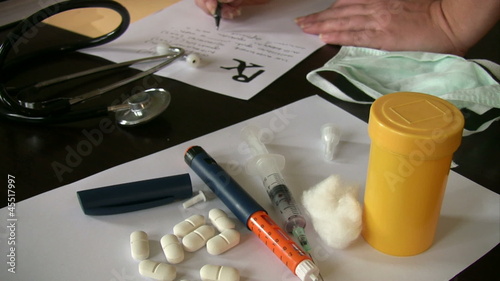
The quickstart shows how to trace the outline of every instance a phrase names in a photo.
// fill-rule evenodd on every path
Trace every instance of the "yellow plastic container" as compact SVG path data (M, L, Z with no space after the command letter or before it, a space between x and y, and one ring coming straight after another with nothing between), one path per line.
M432 245L439 217L453 154L461 143L464 120L462 113L452 104L442 99L426 94L407 92L399 92L386 95L377 99L371 106L368 129L371 144L364 201L362 234L365 240L376 249L386 254L398 256L411 256L425 251Z

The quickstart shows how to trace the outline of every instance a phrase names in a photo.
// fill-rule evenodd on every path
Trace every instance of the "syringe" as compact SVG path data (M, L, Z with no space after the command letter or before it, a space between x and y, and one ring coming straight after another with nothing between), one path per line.
M185 154L185 161L192 169L207 185L226 205L240 221L246 225L292 272L303 281L323 281L319 269L310 256L307 255L272 219L263 208L228 174L218 165L216 161L199 146L193 146L188 149Z
M259 175L262 181L268 195L271 200L273 205L281 215L284 222L284 227L287 232L292 233L306 252L310 255L311 248L306 237L305 232L306 221L286 184L281 172L285 165L285 158L281 155L268 153L267 149L260 139L259 134L260 129L252 124L243 128L241 132L242 139L246 141L251 151L253 156L247 163L247 171L251 174Z

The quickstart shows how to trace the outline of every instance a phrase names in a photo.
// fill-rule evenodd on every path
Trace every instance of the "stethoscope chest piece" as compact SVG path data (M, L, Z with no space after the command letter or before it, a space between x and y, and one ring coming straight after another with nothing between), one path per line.
M171 96L169 92L160 88L153 88L137 93L130 97L122 104L108 109L111 111L116 111L115 116L117 122L121 125L128 126L132 126L150 121L163 112L169 105L171 100Z

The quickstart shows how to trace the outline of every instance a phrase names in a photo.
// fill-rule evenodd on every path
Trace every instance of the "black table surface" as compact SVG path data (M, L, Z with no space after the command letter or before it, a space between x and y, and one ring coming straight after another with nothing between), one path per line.
M0 118L0 170L6 179L8 174L16 177L16 202L20 201L73 182L118 165L168 148L192 139L270 111L309 96L317 95L367 122L369 106L343 102L323 92L308 82L305 77L308 72L321 66L339 51L339 46L326 45L315 52L248 101L240 100L204 90L167 78L156 76L144 79L111 92L105 97L95 101L101 105L124 99L123 93L128 94L151 86L164 88L172 93L172 101L167 111L153 121L138 127L122 127L109 122L113 117L95 118L83 121L56 125L27 124ZM498 194L500 189L500 144L500 122L494 122L486 131L464 138L454 158L459 167L452 169ZM71 53L57 56L39 56L21 64L9 78L10 83L27 83L111 63L103 59L79 53ZM498 265L500 250L499 245L451 280L457 281L474 280L495 280L499 275ZM79 40L80 36L46 25L22 47L20 53L28 53L62 40ZM466 58L486 59L499 63L500 37L499 24L467 54ZM69 87L73 92L84 91L90 86L105 85L136 72L136 69L109 73L90 83L85 80ZM334 73L328 77L345 92L353 96L362 97L358 90ZM98 131L102 132L93 139L92 146L77 158L72 154L84 141L90 142L90 135ZM485 118L464 110L467 125L472 127ZM7 205L6 184L2 184L3 194L0 198L0 208ZM493 108L485 116L499 116L499 110ZM0 30L0 40L5 38L7 30ZM49 96L53 93L49 91L43 95ZM106 130L101 129L106 124Z

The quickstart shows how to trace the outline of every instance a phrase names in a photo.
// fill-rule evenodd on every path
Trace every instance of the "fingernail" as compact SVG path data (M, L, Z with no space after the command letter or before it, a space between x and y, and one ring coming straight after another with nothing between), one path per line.
M303 29L308 27L312 25L312 24L307 22L305 23L299 23L299 27Z
M231 19L235 19L233 18L237 17L241 16L242 12L241 13L241 8L236 8L238 9L235 9L228 13L228 18Z

